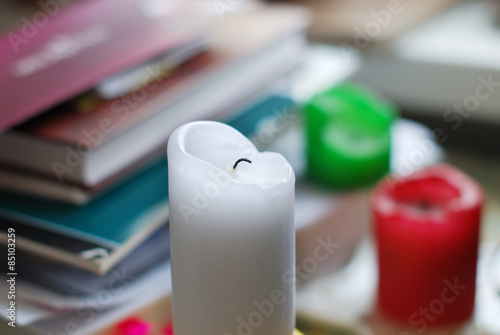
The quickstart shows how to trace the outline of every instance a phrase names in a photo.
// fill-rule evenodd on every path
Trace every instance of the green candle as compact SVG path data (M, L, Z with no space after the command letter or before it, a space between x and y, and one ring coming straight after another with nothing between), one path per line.
M365 186L373 183L389 171L390 157L390 131L391 125L397 114L396 109L392 104L371 92L363 88L350 84L342 84L315 96L305 105L306 148L308 172L310 178L325 185L340 188L349 188Z

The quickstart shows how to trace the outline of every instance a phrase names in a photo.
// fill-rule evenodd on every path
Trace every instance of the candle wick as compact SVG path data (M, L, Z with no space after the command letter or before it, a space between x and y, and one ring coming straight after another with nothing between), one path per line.
M233 170L235 170L238 164L243 161L245 162L252 163L252 161L247 158L241 158L237 160L233 166Z

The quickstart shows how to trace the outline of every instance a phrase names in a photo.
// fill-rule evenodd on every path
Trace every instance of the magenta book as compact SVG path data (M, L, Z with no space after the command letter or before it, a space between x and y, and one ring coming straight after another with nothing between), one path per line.
M0 131L10 128L80 93L90 89L106 77L126 70L162 54L173 48L200 36L203 29L188 8L170 6L168 1L140 0L83 0L66 6L52 17L45 13L47 20L34 22L32 27L25 23L17 29L4 34L0 39Z

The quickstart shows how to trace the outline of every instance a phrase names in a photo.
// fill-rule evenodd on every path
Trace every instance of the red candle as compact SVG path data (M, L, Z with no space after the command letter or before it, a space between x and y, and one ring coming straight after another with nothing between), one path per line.
M484 198L481 188L474 180L451 166L443 165L436 165L417 172L406 178L397 180L386 178L379 183L372 196L371 203L374 217L376 241L378 246L379 278L377 303L380 311L392 319L407 326L423 331L429 327L442 326L461 323L469 319L473 314L480 219Z

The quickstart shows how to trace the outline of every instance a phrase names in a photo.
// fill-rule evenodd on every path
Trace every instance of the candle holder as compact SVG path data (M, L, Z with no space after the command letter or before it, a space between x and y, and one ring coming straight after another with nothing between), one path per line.
M365 186L373 183L389 171L390 157L390 128L397 114L396 108L392 104L364 88L350 84L344 84L332 88L320 94L314 96L305 106L305 121L307 145L306 149L308 173L310 178L322 184L338 188L349 188Z

